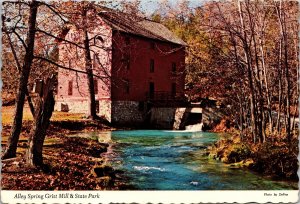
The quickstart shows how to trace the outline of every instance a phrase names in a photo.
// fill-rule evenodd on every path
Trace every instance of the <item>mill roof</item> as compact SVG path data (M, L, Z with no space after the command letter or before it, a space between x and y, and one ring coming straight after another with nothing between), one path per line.
M166 27L160 23L155 22L148 19L129 14L111 9L106 8L101 10L98 14L112 29L123 32L148 38L162 41L169 42L181 45L186 46L186 44L183 40L178 37Z

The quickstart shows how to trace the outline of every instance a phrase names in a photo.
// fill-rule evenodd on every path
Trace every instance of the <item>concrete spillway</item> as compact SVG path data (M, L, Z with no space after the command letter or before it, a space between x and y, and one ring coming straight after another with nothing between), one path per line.
M184 128L188 131L202 131L203 129L203 123L197 123L199 124L189 125Z
M198 125L202 123L202 108L194 107L196 108L185 107L173 108L159 107L155 107L151 109L151 115L150 124L155 127L158 128L165 129L182 130L186 129L186 126L190 126L192 127L187 127L193 129L191 130L197 129L198 131L202 130L202 124L200 128L200 125Z

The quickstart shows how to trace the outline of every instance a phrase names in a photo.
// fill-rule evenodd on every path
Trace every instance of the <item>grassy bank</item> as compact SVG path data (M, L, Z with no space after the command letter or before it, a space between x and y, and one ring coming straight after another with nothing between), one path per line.
M52 121L64 121L68 120L70 121L85 120L85 114L77 113L58 112L53 112L53 114L51 120ZM3 106L1 111L2 115L2 124L3 126L10 125L12 124L14 116L14 106ZM26 104L24 107L23 116L23 120L26 121L32 121L33 119L32 115L28 106Z
M298 152L298 139L294 138L290 145L284 140L272 141L268 141L262 144L255 144L245 141L241 141L240 137L236 133L230 138L223 138L221 139L211 146L207 148L206 154L211 158L221 161L233 167L240 168L246 168L259 173L265 176L273 179L284 180L298 181L297 171L298 169L298 162L297 158Z
M74 131L82 131L107 130L111 128L105 125L100 122L96 122L86 119L83 114L72 114L68 113L54 112L50 126L48 129L43 151L45 165L41 168L32 167L27 165L24 159L25 154L28 146L27 142L30 131L32 128L32 116L27 107L24 111L24 119L22 131L18 145L17 156L16 158L3 161L2 170L2 178L1 183L2 189L11 190L84 190L107 189L119 189L122 185L120 179L116 176L115 172L110 166L106 164L105 158L101 158L101 153L106 152L109 144L100 143L96 140L86 139L88 138L71 137L65 136ZM13 117L13 107L3 107L2 112L2 122L3 126L2 135L2 140L1 144L2 148L6 146L10 130Z
M111 130L111 127L104 124L100 121L92 121L86 118L86 114L76 113L58 112L54 111L52 116L50 126L48 130L47 136L51 136L57 133L66 134L70 133L72 131L83 131L104 130ZM2 124L3 128L2 133L2 144L6 144L10 131L11 126L13 122L14 114L14 106L4 106L1 111L2 115ZM20 140L27 140L28 134L31 130L33 118L28 106L25 105L23 113L23 124L22 131L20 136ZM46 143L48 137L46 137Z

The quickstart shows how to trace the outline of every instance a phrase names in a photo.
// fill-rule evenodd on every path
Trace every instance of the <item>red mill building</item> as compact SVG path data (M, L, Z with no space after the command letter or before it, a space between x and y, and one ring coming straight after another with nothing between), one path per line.
M155 105L162 106L168 106L184 99L184 95L185 43L163 25L143 18L133 17L127 14L108 9L105 10L93 16L89 24L88 34L90 41L91 56L93 63L93 73L99 77L94 77L97 109L99 115L116 124L139 124L145 122L150 109ZM58 86L56 102L56 110L83 113L87 113L89 109L89 95L86 74L63 69L59 69L58 76ZM85 65L84 50L77 46L62 42L59 46L59 61L65 66L80 70L85 70ZM64 39L82 44L83 38L82 31L72 26Z

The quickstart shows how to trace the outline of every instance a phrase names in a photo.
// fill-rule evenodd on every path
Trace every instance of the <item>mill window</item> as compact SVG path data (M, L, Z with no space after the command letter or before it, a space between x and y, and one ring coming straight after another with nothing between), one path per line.
M154 97L155 87L154 82L149 82L149 97L150 99L154 99Z
M99 100L97 100L95 101L96 109L96 113L99 113Z
M98 94L98 80L96 79L94 79L94 93L97 94Z
M98 58L98 54L94 54L93 57L93 68L97 68L98 62L97 63Z
M125 79L124 80L124 92L127 94L129 94L130 90L129 80Z
M154 71L154 59L150 59L150 72L153 73Z
M172 83L171 90L172 97L175 97L176 95L176 83Z
M96 35L94 38L94 44L97 45L97 44L100 45L103 43L104 43L104 42L103 38L99 35Z
M73 81L69 81L68 84L68 95L72 95L73 93Z
M176 63L174 61L172 64L172 73L175 73L176 71Z

